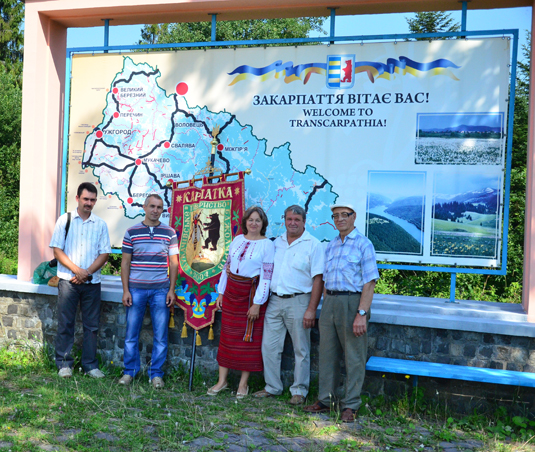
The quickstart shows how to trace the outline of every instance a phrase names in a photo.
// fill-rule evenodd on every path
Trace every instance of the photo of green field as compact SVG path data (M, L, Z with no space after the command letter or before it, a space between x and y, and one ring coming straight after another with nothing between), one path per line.
M482 258L498 258L498 239L500 230L499 217L501 178L497 171L495 175L473 174L460 174L444 172L435 174L435 191L433 200L431 254L435 256L452 256Z
M417 113L417 125L415 147L415 164L452 165L500 165L503 161L505 145L504 134L504 114L500 112L482 113Z
M434 231L432 251L434 255L443 255L481 257L494 257L496 250L496 215L481 215L479 220L470 221L466 223L454 223L442 220L433 220L433 233Z

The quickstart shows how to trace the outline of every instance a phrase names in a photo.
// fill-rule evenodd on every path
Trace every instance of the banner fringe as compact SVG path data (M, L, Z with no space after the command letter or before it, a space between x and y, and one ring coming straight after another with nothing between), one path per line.
M208 336L208 340L212 341L213 339L214 341L214 337L213 326L211 323L209 332Z
M181 338L187 338L188 335L187 330L186 321L184 321L181 334Z
M175 328L174 313L172 310L170 314L169 324L169 328Z
M201 346L202 344L201 338L198 331L196 331L196 346Z

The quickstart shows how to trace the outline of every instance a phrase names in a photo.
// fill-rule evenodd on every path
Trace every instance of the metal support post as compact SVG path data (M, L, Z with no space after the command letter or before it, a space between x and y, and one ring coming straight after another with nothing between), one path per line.
M467 16L468 0L464 0L460 3L462 3L462 10L461 27L461 31L466 31L467 29Z
M189 391L191 392L192 388L192 384L194 371L195 364L196 348L196 336L197 332L194 330L192 342L192 353L190 365L189 380Z
M211 28L211 41L214 42L216 41L216 30L217 14L215 13L210 15L212 16Z
M110 19L105 19L104 22L104 47L108 47L109 45L109 23ZM104 50L104 53L108 53L108 50Z
M330 10L330 36L333 40L334 38L335 34L335 27L336 9L338 8L334 7L331 7ZM329 43L334 44L334 40Z
M456 273L451 273L450 293L450 298L448 302L449 303L459 303L455 301L456 285Z

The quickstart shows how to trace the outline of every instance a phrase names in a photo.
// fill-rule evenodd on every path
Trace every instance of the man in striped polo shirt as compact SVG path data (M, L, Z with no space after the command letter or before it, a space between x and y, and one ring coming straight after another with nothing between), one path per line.
M79 303L82 314L83 342L81 364L86 374L95 378L101 378L105 376L98 368L97 353L97 336L99 324L101 296L100 269L107 261L111 249L107 226L105 222L94 214L92 210L97 200L97 190L94 184L84 182L78 187L76 199L78 206L74 211L64 214L57 220L50 245L58 262L57 274L60 279L58 286L58 324L55 345L55 358L59 376L65 378L71 377L74 359L71 353L74 341L74 331L77 308Z
M168 226L162 224L159 220L163 210L163 200L158 194L151 194L146 199L143 207L146 219L127 230L123 239L122 252L121 277L123 288L122 302L126 309L126 335L124 349L124 374L118 383L122 385L129 385L140 370L139 337L147 304L149 305L153 329L153 346L149 374L149 378L155 389L164 388L162 368L167 357L168 339L169 308L175 303L175 288L178 272L178 243L175 230Z

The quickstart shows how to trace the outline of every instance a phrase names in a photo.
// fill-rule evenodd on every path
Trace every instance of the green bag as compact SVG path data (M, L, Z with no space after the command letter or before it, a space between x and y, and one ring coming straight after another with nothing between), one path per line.
M57 267L51 267L50 262L46 261L48 262L43 262L38 266L34 272L32 280L33 284L47 285L49 280L53 277L57 275Z

